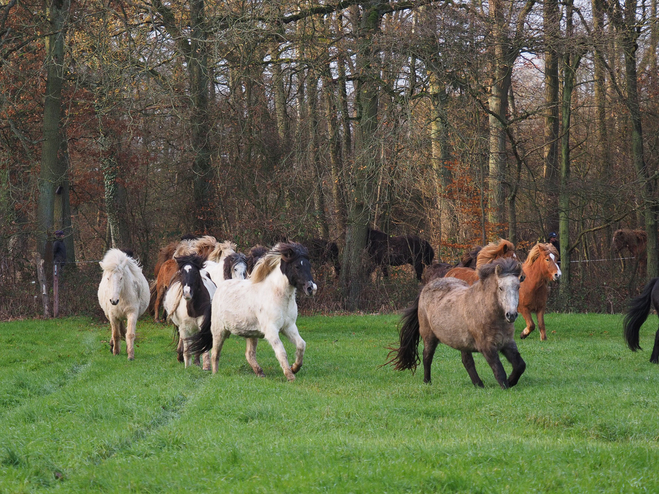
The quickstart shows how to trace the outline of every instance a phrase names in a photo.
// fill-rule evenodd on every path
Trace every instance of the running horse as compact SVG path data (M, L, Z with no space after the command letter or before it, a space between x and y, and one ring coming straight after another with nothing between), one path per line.
M632 351L641 350L639 339L639 333L641 327L647 319L647 318L652 307L659 312L659 278L653 278L644 288L641 294L630 301L628 308L623 321L624 333L625 340ZM659 330L656 331L654 345L650 358L650 362L655 364L659 363Z
M558 253L555 247L549 243L537 243L531 250L522 268L526 277L520 288L519 301L519 312L525 320L526 326L520 336L523 340L536 328L531 314L536 312L541 341L547 340L544 317L549 291L549 282L558 280L562 274L558 262Z
M514 322L518 315L517 308L522 273L521 266L515 259L505 258L481 266L478 270L480 282L470 285L466 282L452 277L435 279L424 286L413 305L404 311L399 337L399 347L391 350L387 364L393 364L396 370L415 370L419 362L418 344L420 339L424 341L423 360L425 383L431 383L431 367L437 344L442 343L461 352L463 364L475 386L484 387L475 367L473 353L480 352L492 369L496 379L502 389L516 385L526 366L517 348L514 338ZM499 356L499 351L512 363L512 373L507 377Z

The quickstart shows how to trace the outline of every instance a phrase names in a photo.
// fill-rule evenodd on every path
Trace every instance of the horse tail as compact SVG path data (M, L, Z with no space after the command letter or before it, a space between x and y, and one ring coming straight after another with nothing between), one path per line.
M213 337L211 329L211 305L210 303L204 312L204 318L199 332L192 336L186 339L190 353L197 355L211 350L213 345Z
M400 346L396 348L389 347L390 352L387 356L388 360L384 365L393 364L396 370L410 370L415 371L417 366L420 362L418 347L420 336L420 328L419 324L418 311L420 296L419 294L411 307L404 310L401 320L402 324L400 328L399 339Z
M641 327L648 317L652 304L652 292L659 278L654 278L647 283L641 294L630 301L623 321L624 337L629 347L633 351L640 350L639 339L639 332Z

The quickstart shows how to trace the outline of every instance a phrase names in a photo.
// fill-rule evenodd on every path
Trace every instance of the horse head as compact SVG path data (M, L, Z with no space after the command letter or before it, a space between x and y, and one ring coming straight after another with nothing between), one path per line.
M194 255L179 256L175 258L179 268L179 276L182 288L183 298L187 301L191 301L195 294L195 291L203 286L200 271L203 267L204 260L201 256Z
M126 253L118 249L111 249L106 254L103 260L99 263L104 272L103 275L107 281L109 289L110 303L114 306L118 305L120 300L120 295L123 287L124 277L124 272L129 261Z
M241 253L234 252L226 257L223 262L224 278L225 280L232 279L246 279L247 273L247 257Z
M518 316L519 288L524 276L521 265L516 259L510 258L501 258L491 263L485 264L478 269L479 279L484 286L486 281L489 277L494 280L496 288L496 298L499 306L504 314L505 320L509 323L513 323Z
M275 246L274 250L280 253L281 257L280 270L287 278L291 286L299 289L309 296L314 295L317 290L317 286L313 280L309 258L308 250L302 245L298 243L280 243Z
M546 248L545 261L547 273L549 278L553 281L557 281L562 274L557 262L559 255L555 247L551 244L545 244Z

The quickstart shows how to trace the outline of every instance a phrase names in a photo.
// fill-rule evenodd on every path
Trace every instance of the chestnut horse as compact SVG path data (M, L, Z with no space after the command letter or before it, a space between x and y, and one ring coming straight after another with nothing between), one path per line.
M526 367L514 340L514 322L518 315L517 310L520 286L521 266L515 259L498 259L477 269L481 281L470 286L465 281L453 278L436 279L424 286L412 307L405 310L400 331L400 347L389 352L390 360L385 364L393 364L396 370L415 369L419 362L418 345L420 338L424 341L423 359L425 383L431 383L431 365L437 345L441 342L461 352L463 364L475 386L483 387L483 383L477 373L473 356L474 351L482 353L491 368L501 388L506 389L516 384ZM499 351L511 362L513 370L508 378L499 357Z
M478 281L479 277L476 269L495 260L501 258L510 258L517 259L515 251L515 246L509 240L501 239L497 242L492 242L478 251L475 269L468 267L457 267L453 268L446 273L444 277L452 277L464 280L470 285ZM465 260L466 256L463 256L463 261Z
M531 250L522 268L526 277L520 288L519 299L519 312L527 324L520 336L523 340L536 328L531 314L536 312L541 340L547 340L544 319L544 315L549 291L548 282L558 280L561 275L561 271L557 263L558 253L555 247L549 243L538 243Z

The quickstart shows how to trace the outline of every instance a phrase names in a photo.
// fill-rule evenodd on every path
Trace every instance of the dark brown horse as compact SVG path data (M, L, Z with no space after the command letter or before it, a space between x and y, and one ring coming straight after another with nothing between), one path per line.
M496 242L492 242L486 246L479 249L477 252L476 268L500 258L510 258L517 259L514 245L509 240L501 239ZM444 277L452 277L464 280L468 283L472 284L478 281L479 277L476 269L468 267L462 267L458 266L448 271ZM463 261L465 260L465 256L463 256Z
M388 277L388 266L398 266L406 264L410 264L414 267L417 279L421 281L424 266L431 265L434 255L434 251L431 245L426 241L415 235L399 236L390 237L386 234L378 230L369 228L367 234L367 251L371 259L375 265L380 267L384 276Z
M654 307L655 311L659 311L659 278L653 278L644 288L641 294L630 301L623 323L625 340L632 351L640 350L639 337L639 332L641 327L646 320L652 307ZM650 358L650 362L655 364L659 363L659 330L656 331L653 350Z
M341 267L339 257L339 252L338 245L334 242L318 238L314 238L307 240L299 240L308 250L310 260L313 265L318 267L327 264L329 264L333 266L335 273L335 277L339 277Z
M558 264L558 253L553 245L549 243L538 243L531 250L522 267L526 278L520 289L518 310L525 320L526 326L520 336L523 340L536 328L531 314L536 312L541 340L547 340L544 316L549 290L549 282L558 280L562 274Z
M646 249L647 243L647 232L640 229L635 230L627 229L619 229L614 232L612 243L613 250L620 256L628 255L635 258L634 272L638 269L642 274L645 270L647 261L647 253ZM622 260L623 270L626 262Z
M479 267L480 282L470 286L464 281L454 278L436 279L424 286L412 307L405 310L399 337L400 346L390 352L388 364L394 364L396 370L415 369L419 363L418 344L421 338L424 343L423 358L424 382L431 383L431 365L437 345L443 343L461 352L463 364L475 386L483 387L483 383L477 373L473 357L474 352L481 352L494 372L496 379L503 390L517 383L526 366L517 348L514 338L514 322L516 318L521 274L521 266L515 259L501 259ZM499 351L511 362L513 369L508 378L498 355Z

